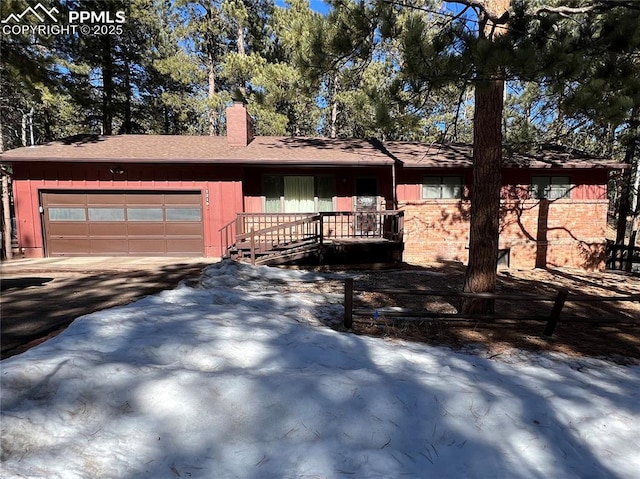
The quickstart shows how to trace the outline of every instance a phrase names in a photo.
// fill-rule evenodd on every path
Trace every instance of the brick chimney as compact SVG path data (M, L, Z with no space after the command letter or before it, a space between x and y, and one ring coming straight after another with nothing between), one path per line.
M243 102L236 102L231 106L226 109L227 130L227 137L228 145L234 147L244 147L248 145L254 137L253 122Z

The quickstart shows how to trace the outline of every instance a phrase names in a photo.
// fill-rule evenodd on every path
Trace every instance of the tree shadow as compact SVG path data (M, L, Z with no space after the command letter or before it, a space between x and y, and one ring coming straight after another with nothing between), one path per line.
M0 292L12 289L24 289L37 286L43 286L47 283L53 280L53 278L47 277L23 277L19 278L6 278L0 279Z
M614 358L622 362L640 360L640 308L636 302L571 302L571 295L593 295L606 296L635 294L640 288L640 278L628 277L627 282L621 282L619 272L588 273L583 271L555 268L528 270L503 270L498 272L496 292L511 296L522 294L523 298L533 295L553 299L547 302L523 300L496 300L496 319L511 318L507 321L488 321L462 322L444 319L431 319L404 321L373 321L374 312L381 307L401 307L405 309L438 313L456 313L459 300L455 297L430 296L427 291L456 293L462 291L466 268L459 262L440 262L427 266L406 265L403 269L378 273L360 274L355 283L356 289L379 288L395 288L411 290L426 290L423 296L377 293L356 293L362 307L371 309L371 315L355 328L359 333L403 338L439 345L447 345L458 349L481 348L495 353L509 348L566 353L575 356L600 356ZM559 289L567 289L570 294L561 314L554 336L550 338L543 336L544 327ZM524 321L519 319L539 317L539 321Z
M59 268L48 277L3 278L1 283L3 292L0 302L2 309L0 336L2 359L24 352L34 345L51 338L62 331L78 317L103 309L129 303L142 297L175 287L181 280L198 276L209 263L191 263L167 265L156 270L98 271L86 271L81 275L67 274ZM33 286L39 286L38 292L34 295Z
M579 263L574 258L572 267L580 267L592 271L604 269L605 261L605 247L604 236L601 243L588 243L573 232L570 226L550 226L550 220L558 221L559 213L552 211L552 206L563 200L561 198L553 200L542 198L534 199L528 186L511 185L502 188L501 197L500 226L501 242L508 244L518 242L518 236L531 243L535 249L533 266L537 268L560 267L568 265L567 259L563 264L553 263L563 257L571 257L575 250L580 259ZM563 251L555 256L550 254L550 249L556 242ZM510 228L514 223L517 227L517 234L510 232ZM564 235L570 243L560 240L558 244L559 235ZM565 223L571 223L571 218L563 217L561 221ZM584 221L586 218L576 218L577 221Z
M105 141L105 138L99 135L95 134L79 134L71 136L61 139L60 141L63 145L74 146L81 146L88 143L96 143L100 142Z

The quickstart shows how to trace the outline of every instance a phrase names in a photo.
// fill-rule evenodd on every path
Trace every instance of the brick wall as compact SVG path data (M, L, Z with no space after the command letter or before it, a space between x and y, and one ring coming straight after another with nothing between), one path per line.
M604 253L607 207L607 200L572 200L551 201L529 200L507 200L502 202L500 242L498 247L510 250L510 267L527 269L537 267L575 267L591 270L604 268ZM421 264L443 260L468 261L469 205L467 200L421 200L400 203L400 207L405 213L405 248L403 257L406 262Z
M240 103L235 103L226 109L227 133L227 138L229 146L239 147L243 147L247 146L254 136L252 120L244 105Z

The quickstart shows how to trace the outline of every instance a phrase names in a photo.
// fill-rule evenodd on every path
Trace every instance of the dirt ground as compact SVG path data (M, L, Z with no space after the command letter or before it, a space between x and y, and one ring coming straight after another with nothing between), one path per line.
M448 346L460 350L480 348L489 355L505 354L514 349L557 352L574 356L601 357L621 363L640 363L640 301L571 302L571 295L587 295L610 296L640 294L640 276L616 272L591 272L563 269L544 269L499 272L497 292L511 295L535 295L555 297L559 288L567 288L569 295L553 335L549 338L542 333L554 303L525 300L497 301L495 306L497 321L460 321L440 319L413 319L401 320L385 317L382 308L392 306L421 311L455 313L459 299L452 297L422 296L374 293L363 291L369 288L427 289L434 291L461 292L464 280L464 267L457 263L417 267L405 266L400 270L354 272L354 308L369 310L370 314L354 316L353 331L358 334L404 339ZM522 320L531 317L540 317L537 321Z

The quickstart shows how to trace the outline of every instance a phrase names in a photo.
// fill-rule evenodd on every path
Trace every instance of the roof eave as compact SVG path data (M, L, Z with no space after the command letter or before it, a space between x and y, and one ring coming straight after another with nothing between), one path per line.
M66 163L137 164L151 164L155 163L168 164L218 164L231 165L229 164L260 166L303 166L307 167L322 166L332 167L349 166L389 166L394 164L393 159L375 160L342 160L308 159L301 160L291 159L246 159L226 158L221 159L185 158L108 158L104 157L92 158L82 158L76 157L72 158L56 157L23 157L1 156L0 161L6 163L51 163L62 162Z

